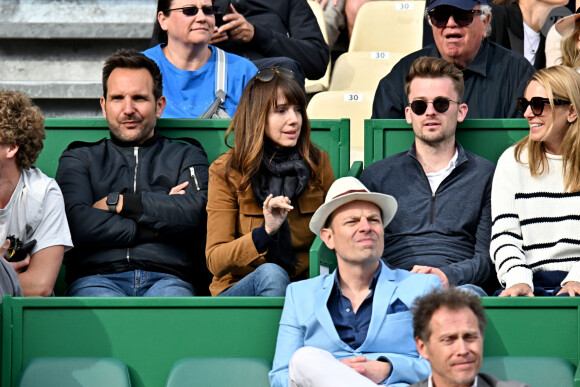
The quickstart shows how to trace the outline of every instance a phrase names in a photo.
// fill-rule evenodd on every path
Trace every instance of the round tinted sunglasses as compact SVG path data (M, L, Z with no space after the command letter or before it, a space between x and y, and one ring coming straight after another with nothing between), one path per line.
M542 115L544 108L545 104L550 104L550 100L548 98L538 97L533 97L528 101L525 97L517 98L517 107L519 112L524 116L526 111L530 105L532 113L536 116ZM570 104L570 101L558 99L554 99L553 102L554 105L566 105Z
M261 69L256 73L255 77L259 80L263 82L268 82L272 80L276 74L280 74L294 80L294 72L287 68L278 66L280 67L273 67Z
M452 7L437 7L433 9L428 13L432 26L433 25L440 28L446 27L450 16L453 16L455 23L461 27L469 26L472 22L475 14L481 15L483 12L480 10L463 10L458 8Z
M418 99L411 102L409 105L412 111L417 115L423 115L426 111L429 103L433 103L433 108L439 113L445 113L449 108L451 102L459 104L459 102L455 101L442 97L438 97L431 101L427 101Z
M204 6L200 8L199 8L195 6L188 6L186 7L170 9L168 9L163 13L167 13L171 11L177 11L181 10L182 12L185 16L195 16L198 12L201 9L204 15L208 16L213 15L215 15L218 11L218 7L216 6Z

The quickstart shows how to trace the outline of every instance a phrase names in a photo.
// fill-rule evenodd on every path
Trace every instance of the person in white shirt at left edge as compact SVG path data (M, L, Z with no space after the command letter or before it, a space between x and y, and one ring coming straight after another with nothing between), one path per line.
M5 259L0 259L0 301L2 294L16 296L51 296L60 269L64 252L72 247L72 242L64 208L63 198L60 189L54 179L48 177L37 168L32 166L36 161L42 148L45 136L44 119L39 109L22 92L0 91L0 255Z

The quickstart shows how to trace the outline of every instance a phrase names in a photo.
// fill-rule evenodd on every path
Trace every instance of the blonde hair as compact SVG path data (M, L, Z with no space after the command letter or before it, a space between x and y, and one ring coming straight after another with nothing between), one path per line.
M580 49L577 48L578 40L578 36L580 33L580 18L575 21L573 32L567 35L561 42L562 65L570 67L576 70L580 65Z
M580 74L568 66L554 66L540 70L533 75L528 82L535 81L542 85L546 90L550 103L552 119L552 123L548 129L544 139L552 132L556 114L554 106L554 98L570 101L570 108L577 112L580 105ZM580 192L580 122L578 118L573 122L567 124L561 146L561 151L563 162L563 176L565 192ZM545 144L543 140L535 141L528 135L517 143L515 149L515 156L517 161L523 163L522 154L527 148L528 162L532 177L540 176L548 167Z

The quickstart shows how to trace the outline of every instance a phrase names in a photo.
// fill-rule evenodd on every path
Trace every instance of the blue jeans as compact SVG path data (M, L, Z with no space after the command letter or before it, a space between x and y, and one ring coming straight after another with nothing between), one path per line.
M83 277L76 280L67 288L65 295L70 296L93 297L114 297L135 296L158 297L184 297L195 296L195 291L192 285L173 275L162 273L152 272L140 270L136 270L116 274L94 275Z
M290 283L290 279L286 271L277 264L270 263L266 263L261 265L252 272L246 276L229 288L217 295L220 296L285 296L286 288Z

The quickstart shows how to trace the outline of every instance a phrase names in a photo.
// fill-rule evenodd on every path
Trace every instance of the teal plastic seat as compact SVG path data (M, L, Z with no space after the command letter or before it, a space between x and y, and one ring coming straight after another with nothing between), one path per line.
M195 386L212 387L234 386L241 387L270 387L268 374L271 369L271 362L265 359L259 358L186 358L178 360L173 366L169 374L166 387L191 387Z
M495 357L484 357L480 372L487 373L492 375L501 380L516 380L527 384L531 387L544 387L548 386L569 387L574 387L574 376L576 369L569 360L556 357L547 357L533 356L529 357L519 356L497 356Z
M131 385L128 369L125 363L120 360L111 358L65 357L39 357L31 360L24 369L21 375L19 387L114 387L130 387Z

